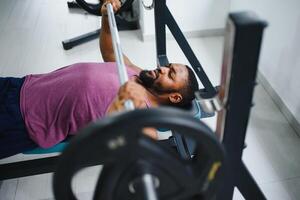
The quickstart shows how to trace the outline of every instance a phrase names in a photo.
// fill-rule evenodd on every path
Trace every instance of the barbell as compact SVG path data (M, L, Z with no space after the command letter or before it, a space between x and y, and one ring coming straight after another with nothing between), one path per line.
M54 195L57 200L75 200L77 199L71 187L71 183L74 175L80 170L91 165L93 163L104 165L98 180L93 199L96 200L134 200L141 199L154 200L159 199L168 200L201 198L206 199L211 199L215 194L221 175L221 169L224 165L224 152L222 147L213 133L206 125L184 111L175 108L159 107L161 108L141 109L120 113L106 118L93 123L78 132L77 136L73 139L62 154L58 167L54 175L53 181ZM195 157L191 160L185 160L179 157L177 153L170 147L165 145L161 145L158 141L152 139L142 133L144 127L165 128L169 128L191 138L195 141Z

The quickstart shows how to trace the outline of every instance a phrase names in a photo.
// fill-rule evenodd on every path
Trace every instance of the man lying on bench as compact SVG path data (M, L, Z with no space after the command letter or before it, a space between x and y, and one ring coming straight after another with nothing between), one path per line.
M100 48L104 63L79 63L70 65L49 73L44 74L28 75L22 78L0 78L0 158L4 158L16 154L38 147L47 148L54 146L73 134L80 128L95 120L103 118L106 114L123 109L123 104L127 99L131 99L134 103L136 108L153 107L164 105L183 107L189 105L194 98L194 92L198 90L198 84L193 72L188 66L181 64L171 64L152 70L143 70L139 67L135 65L124 55L124 58L130 80L120 88L111 39L110 32L105 5L101 8L102 16L102 26L100 36ZM120 8L120 4L119 0L106 0L112 3L115 12ZM150 131L146 131L151 137L156 138L156 132Z

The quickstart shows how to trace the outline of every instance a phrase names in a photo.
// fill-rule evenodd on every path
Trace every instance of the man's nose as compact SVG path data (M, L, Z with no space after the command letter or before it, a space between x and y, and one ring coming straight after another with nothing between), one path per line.
M163 74L167 73L168 68L163 66L159 68L159 72Z

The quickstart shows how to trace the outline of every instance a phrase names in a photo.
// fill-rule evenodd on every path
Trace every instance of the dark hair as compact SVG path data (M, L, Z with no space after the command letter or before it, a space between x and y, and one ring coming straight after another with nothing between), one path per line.
M178 91L183 97L182 101L176 104L176 106L183 107L181 108L186 108L190 106L192 101L195 97L195 92L199 90L199 87L198 82L194 73L190 67L186 65L186 67L188 71L188 79L184 87Z

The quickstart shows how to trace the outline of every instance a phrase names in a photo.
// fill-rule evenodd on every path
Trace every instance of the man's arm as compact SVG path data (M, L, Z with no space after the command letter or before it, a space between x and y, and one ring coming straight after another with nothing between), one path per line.
M131 100L134 104L135 108L138 109L147 108L147 105L145 101L146 94L145 92L145 88L144 88L133 80L130 80L120 87L120 88L117 95L113 101L109 106L106 112L106 115L110 115L116 112L119 112L124 110L124 102L127 100ZM143 133L154 139L158 140L158 137L156 129L150 127L147 127L143 128Z
M145 88L143 86L136 82L136 78L132 76L132 78L119 88L118 94L110 105L107 111L107 115L113 112L120 111L124 110L124 104L126 100L131 100L133 103L135 108L146 108L147 106L145 99L147 98L147 92Z
M107 13L106 6L107 3L111 3L113 7L114 12L115 12L120 9L121 4L119 0L106 0L101 9L102 16L101 25L101 29L99 38L99 44L102 57L105 62L114 62L116 61L113 49L112 40L108 19ZM138 72L142 70L131 62L126 55L123 54L124 61L127 66Z

